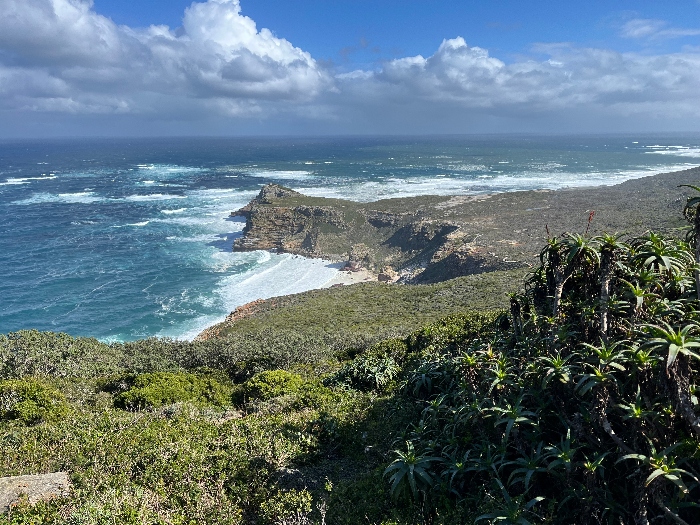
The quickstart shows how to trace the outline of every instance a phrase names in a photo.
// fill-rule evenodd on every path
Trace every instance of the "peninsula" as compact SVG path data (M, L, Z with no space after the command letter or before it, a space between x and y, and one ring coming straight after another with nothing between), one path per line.
M246 218L243 236L234 242L233 250L271 250L346 262L348 268L366 268L379 274L384 281L397 280L403 283L427 283L443 281L460 276L532 266L547 238L566 232L597 234L601 232L639 234L649 229L668 232L683 225L680 212L689 192L678 185L695 183L700 177L700 167L683 171L630 180L614 186L459 196L425 196L383 200L367 203L308 196L278 185L267 184L250 203L231 214Z

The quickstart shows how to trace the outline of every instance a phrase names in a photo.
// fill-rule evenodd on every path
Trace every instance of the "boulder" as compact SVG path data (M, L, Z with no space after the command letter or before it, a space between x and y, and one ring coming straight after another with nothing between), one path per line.
M22 496L26 496L30 504L48 500L54 498L67 496L70 489L70 482L67 472L54 472L56 473L16 476L6 477L0 478L0 512L6 512L15 504L19 502Z

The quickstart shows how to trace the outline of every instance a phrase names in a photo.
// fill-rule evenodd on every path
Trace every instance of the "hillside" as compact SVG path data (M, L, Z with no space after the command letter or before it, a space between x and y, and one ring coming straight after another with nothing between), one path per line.
M246 207L231 213L247 218L243 237L235 241L234 250L270 249L349 263L400 277L402 282L438 282L459 276L528 266L536 263L536 257L549 235L557 235L566 231L595 234L605 231L639 235L649 228L660 232L670 232L682 226L680 211L689 191L679 184L691 184L700 177L700 168L632 180L611 187L581 188L552 191L522 191L489 195L444 197L429 196L384 200L366 203L306 196L281 186L267 185Z
M700 175L697 169L599 190L517 193L493 196L457 209L436 207L455 198L425 198L421 221L450 220L464 229L478 206L504 207L502 213L472 227L482 230L484 246L517 229L523 232L522 264L532 268L472 273L432 284L409 285L368 283L326 289L251 303L193 342L152 339L116 344L28 330L0 336L0 488L23 482L13 476L45 474L64 483L50 499L0 498L0 524L186 524L463 524L679 524L700 522L700 306L695 245L700 237L700 194L674 185ZM313 200L269 186L246 211L250 225L242 242L278 242L270 248L283 249L310 227L324 237L319 221L335 221L338 229L348 224L342 201ZM253 237L256 206L293 228L273 237ZM427 248L408 243L390 247L409 264ZM365 246L376 255L389 248L374 234L365 236ZM544 220L551 233L540 244L528 225ZM601 197L586 235L591 194ZM397 213L398 202L386 201L374 212ZM337 234L343 243L357 240L349 226ZM425 266L421 273L439 270L438 260ZM356 204L352 212L364 217L365 205ZM628 235L596 234L609 228ZM553 234L573 224L572 234ZM649 226L667 234L644 232Z

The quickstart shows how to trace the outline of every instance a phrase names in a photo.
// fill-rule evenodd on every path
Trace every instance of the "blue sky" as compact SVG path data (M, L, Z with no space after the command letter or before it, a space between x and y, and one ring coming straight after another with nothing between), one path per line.
M698 35L674 39L657 39L651 42L625 38L620 35L620 27L630 20L640 18L666 21L671 27L692 28L687 22L697 20L695 30L700 26L700 1L677 1L671 3L645 0L591 1L586 2L487 0L476 2L459 1L373 0L241 0L242 11L261 27L270 28L279 36L310 52L317 59L334 62L338 67L347 68L356 65L369 66L375 62L403 56L432 53L443 39L462 35L469 44L484 47L507 62L530 50L532 44L542 42L575 42L579 45L601 47L624 51L674 51L684 44L700 45ZM131 0L96 0L95 9L117 23L133 26L164 24L174 27L181 26L183 12L192 2L177 0L152 0L144 3Z
M487 0L481 2L389 0L210 0L206 2L104 0L3 0L4 17L0 18L0 136L105 135L439 133L508 132L700 131L700 1L690 0L667 3L647 1L586 2Z

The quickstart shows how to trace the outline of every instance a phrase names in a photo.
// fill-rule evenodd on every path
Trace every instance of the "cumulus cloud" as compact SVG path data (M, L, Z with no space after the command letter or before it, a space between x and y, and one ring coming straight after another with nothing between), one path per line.
M541 44L533 47L530 56L507 63L460 37L444 40L431 55L398 58L377 64L376 68L337 74L319 65L310 54L266 29L258 29L254 21L242 14L239 0L211 0L193 4L184 11L182 27L153 26L138 29L118 25L96 12L90 0L3 0L3 15L0 19L0 110L12 117L48 114L128 116L192 122L213 119L237 121L244 117L271 123L267 130L279 131L273 123L285 122L291 131L299 122L305 131L366 132L474 131L491 118L522 123L518 130L560 130L562 122L599 115L598 123L648 119L650 123L670 121L695 123L700 115L700 49L668 54L622 53L607 49L582 48L572 44ZM657 20L637 19L626 22L622 35L637 39L669 38L683 31Z
M256 112L260 100L308 100L322 89L329 80L310 55L266 29L258 30L254 21L242 14L238 0L210 0L204 3L194 3L185 11L182 27L177 32L166 26L154 26L139 30L117 25L94 11L92 2L85 0L4 0L0 27L0 94L5 108L76 112L146 112L156 109L153 104L154 96L162 95L175 103L173 107L198 105L221 108L232 114Z
M586 111L597 112L608 119L633 115L670 118L700 118L700 54L691 52L656 56L577 47L567 44L539 45L533 50L545 59L525 59L508 64L489 55L487 51L478 47L470 47L461 37L444 41L433 55L426 58L418 56L388 61L379 71L347 73L338 79L340 90L355 108L361 100L375 114L378 107L384 112L404 112L409 108L431 108L434 114L454 113L463 116L488 115L513 118L539 116L555 119Z

